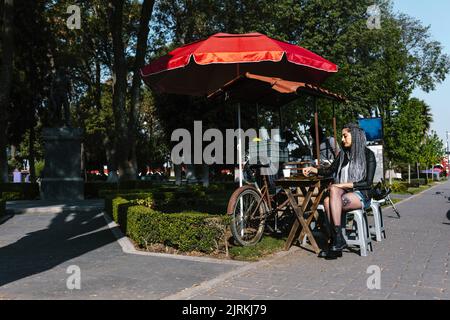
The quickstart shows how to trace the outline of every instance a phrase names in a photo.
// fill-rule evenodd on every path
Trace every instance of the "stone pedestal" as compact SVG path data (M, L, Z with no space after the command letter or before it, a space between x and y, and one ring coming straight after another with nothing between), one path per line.
M43 130L43 137L45 149L45 166L42 175L40 190L42 200L64 201L77 200L84 200L84 181L81 176L81 142L82 130L75 128L47 128Z

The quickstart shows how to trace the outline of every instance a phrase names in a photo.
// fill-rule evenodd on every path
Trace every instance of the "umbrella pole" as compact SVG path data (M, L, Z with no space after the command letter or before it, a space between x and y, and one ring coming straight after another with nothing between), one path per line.
M317 98L315 97L314 96L313 100L315 112L314 116L315 120L315 129L316 147L317 165L318 168L320 165L320 143L319 138L318 117Z
M335 109L336 105L334 101L333 104L333 125L334 143L334 150L336 156L337 154L337 131L336 118Z
M243 185L243 176L242 157L242 147L241 126L241 106L239 102L238 104L238 151L239 173L239 186L242 187ZM245 236L244 235L244 225L243 200L241 197L239 201L240 209L240 213L241 233L241 237Z
M239 184L241 188L243 185L243 177L242 158L242 146L241 127L241 106L239 102L238 105L238 151L239 171ZM240 75L240 66L239 62L236 66L237 76L238 78Z
M239 184L241 188L243 185L243 176L242 157L242 146L241 127L241 106L239 102L238 105L238 152L239 172Z

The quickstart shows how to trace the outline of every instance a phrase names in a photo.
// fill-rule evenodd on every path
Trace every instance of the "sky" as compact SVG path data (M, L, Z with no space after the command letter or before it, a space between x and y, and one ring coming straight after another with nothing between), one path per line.
M421 20L424 25L431 27L430 32L432 36L433 40L439 41L443 45L445 54L450 55L450 0L430 0L426 1L420 0L394 0L394 11L404 13ZM436 87L436 90L429 93L424 92L421 90L416 90L412 95L423 100L432 107L434 122L431 130L435 130L446 144L446 131L450 131L450 73L446 81Z

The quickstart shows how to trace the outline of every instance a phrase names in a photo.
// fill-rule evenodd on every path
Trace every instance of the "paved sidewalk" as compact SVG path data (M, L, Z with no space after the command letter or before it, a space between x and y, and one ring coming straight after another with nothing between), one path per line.
M354 253L344 253L344 257L334 261L326 261L304 250L297 250L291 254L278 259L246 268L229 276L222 276L221 280L203 284L199 287L187 290L168 297L170 299L346 299L450 299L450 279L449 275L450 245L450 181L431 189L422 194L412 197L397 206L403 217L397 220L391 209L386 209L384 215L388 238L380 243L374 243L374 252L367 257L361 257ZM368 290L367 281L371 274L367 274L367 268L374 265L381 267L381 290Z
M0 299L245 299L450 299L449 261L450 257L450 181L411 198L398 205L402 215L400 221L390 209L384 212L388 238L381 243L374 243L375 251L366 258L349 252L336 261L325 261L304 250L295 248L272 259L239 267L228 264L173 259L157 256L141 256L124 253L106 223L102 213L102 203L90 202L68 204L42 203L38 209L35 203L9 203L7 208L22 212L0 225ZM68 278L67 267L77 265L81 270L81 290L68 290L66 284ZM368 290L366 284L369 276L367 268L374 265L381 267L381 290Z
M159 299L211 279L236 268L234 265L183 260L153 256L141 256L124 253L107 225L102 212L103 203L93 201L86 201L68 204L46 203L32 203L20 202L8 203L8 209L24 213L15 215L0 226L0 299L155 299ZM68 290L66 283L71 274L67 274L67 268L73 264L81 269L81 290Z

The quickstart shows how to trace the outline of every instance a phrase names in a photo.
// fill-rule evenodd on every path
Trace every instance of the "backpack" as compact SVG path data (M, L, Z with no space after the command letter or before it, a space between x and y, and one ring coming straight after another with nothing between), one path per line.
M378 201L385 199L391 192L391 189L386 187L385 185L380 182L378 184L371 188L370 193L371 198Z

